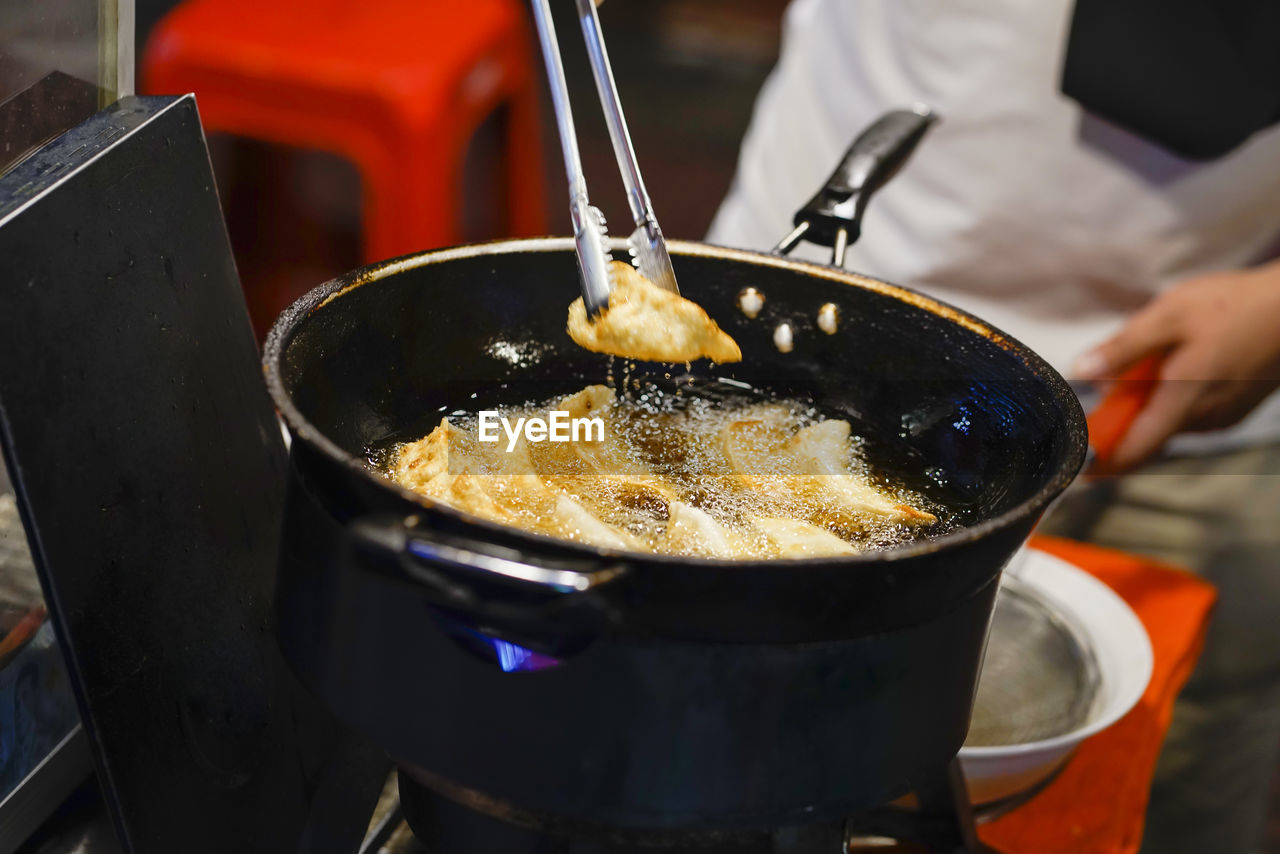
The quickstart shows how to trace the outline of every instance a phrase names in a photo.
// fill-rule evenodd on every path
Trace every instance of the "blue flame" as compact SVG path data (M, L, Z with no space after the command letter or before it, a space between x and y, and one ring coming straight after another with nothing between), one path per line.
M559 664L559 660L533 651L507 641L485 636L485 640L497 654L498 663L503 672L523 672L536 671L553 667Z
M527 648L484 632L466 623L441 615L442 626L448 634L460 642L473 653L492 663L496 663L504 673L539 671L560 665L562 660Z

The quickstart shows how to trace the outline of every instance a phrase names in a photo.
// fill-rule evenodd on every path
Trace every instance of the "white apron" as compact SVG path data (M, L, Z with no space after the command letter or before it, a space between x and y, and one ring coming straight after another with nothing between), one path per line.
M970 311L1031 346L1068 377L1071 361L1118 329L1126 318L1161 290L1193 274L1253 265L1280 253L1280 127L1264 131L1224 158L1204 163L1186 161L1088 114L1059 91L1072 5L1068 0L794 0L786 14L781 58L758 99L732 187L708 234L711 243L767 249L791 228L791 216L823 182L858 131L889 109L925 102L943 116L903 171L870 202L861 239L848 253L848 268L916 288ZM1236 429L1175 440L1173 451L1209 450L1280 438L1280 395L1274 395ZM828 262L829 252L811 248L801 256Z

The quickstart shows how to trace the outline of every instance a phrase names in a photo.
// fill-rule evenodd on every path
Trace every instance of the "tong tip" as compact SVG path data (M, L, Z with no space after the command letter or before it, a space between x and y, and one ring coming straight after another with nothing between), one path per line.
M650 219L636 228L628 238L628 244L633 264L645 278L661 288L679 294L679 290L669 253L661 230L656 221Z
M608 307L609 297L614 285L614 278L609 264L610 256L607 246L607 224L603 213L594 206L586 204L581 211L575 237L584 303L589 317L595 318Z

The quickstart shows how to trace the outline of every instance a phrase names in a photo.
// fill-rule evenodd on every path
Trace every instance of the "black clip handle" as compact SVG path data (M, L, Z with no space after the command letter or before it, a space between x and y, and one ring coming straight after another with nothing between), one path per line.
M433 531L416 518L402 519L386 515L356 519L350 526L354 563L407 583L420 595L458 622L484 634L552 655L562 654L614 629L619 617L597 591L628 574L621 562L561 558L545 560L502 547Z
M910 110L896 110L883 116L859 135L846 151L840 163L824 185L795 215L793 221L796 226L774 249L775 253L788 254L802 239L833 248L833 265L843 267L845 250L860 237L861 221L870 197L900 170L937 117L928 107L920 106Z

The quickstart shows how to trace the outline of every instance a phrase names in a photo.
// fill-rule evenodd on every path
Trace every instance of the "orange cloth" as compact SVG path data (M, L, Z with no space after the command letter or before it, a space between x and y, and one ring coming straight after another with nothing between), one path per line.
M1159 751L1172 716L1174 700L1190 674L1201 650L1216 592L1210 584L1186 572L1142 557L1057 538L1035 537L1030 545L1086 570L1113 589L1136 612L1150 636L1154 657L1153 675L1146 692L1135 708L1115 725L1085 742L1057 779L1029 803L979 830L982 840L1005 854L1128 854L1139 849L1150 786Z

